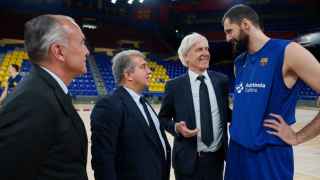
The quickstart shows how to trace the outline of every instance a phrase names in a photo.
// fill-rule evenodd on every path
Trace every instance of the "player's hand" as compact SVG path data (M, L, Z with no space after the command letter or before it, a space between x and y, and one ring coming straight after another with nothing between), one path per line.
M293 130L285 121L280 115L274 114L272 113L269 115L275 119L268 119L264 120L264 127L270 128L273 130L267 131L267 132L274 135L279 137L280 138L285 142L288 144L295 145L299 144L298 143L297 139L297 135Z

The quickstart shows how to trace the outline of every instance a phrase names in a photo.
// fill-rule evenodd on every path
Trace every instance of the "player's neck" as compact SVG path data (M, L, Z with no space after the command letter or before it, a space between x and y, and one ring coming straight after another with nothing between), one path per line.
M254 53L260 50L270 39L269 37L265 35L262 31L256 31L252 33L250 37L249 35L249 41L248 52L250 53Z

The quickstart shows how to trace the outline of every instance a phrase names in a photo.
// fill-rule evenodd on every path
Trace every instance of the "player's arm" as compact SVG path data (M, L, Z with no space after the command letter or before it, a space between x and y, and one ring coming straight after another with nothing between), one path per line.
M319 93L320 91L320 64L316 58L307 50L300 45L296 43L290 43L286 49L285 55L285 59L284 63L285 73L288 72L292 76L301 79L314 90ZM308 124L299 131L295 133L290 126L288 126L281 116L273 114L271 115L277 120L265 120L264 126L271 128L276 131L269 131L269 133L276 135L289 144L296 145L302 143L311 139L320 134L320 113L318 113L309 124Z

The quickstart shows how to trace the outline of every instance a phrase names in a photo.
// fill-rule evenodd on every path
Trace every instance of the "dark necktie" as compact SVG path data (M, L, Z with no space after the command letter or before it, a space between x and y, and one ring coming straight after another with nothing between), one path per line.
M139 100L143 107L143 108L148 120L150 129L151 129L153 136L157 139L158 143L159 146L163 147L158 133L156 129L155 125L153 121L150 113L147 107L147 105L146 101L144 97L140 97L140 99ZM165 155L165 151L164 153L165 149L164 148L160 148L163 149L164 157ZM163 136L162 132L161 135L162 136Z
M158 134L155 126L150 113L147 107L145 98L144 97L140 97L140 99L139 99L141 104L142 104L145 114L147 117L148 123L149 121L149 126L153 132L154 133L158 136Z
M202 142L209 147L213 141L214 137L213 136L212 118L210 102L209 96L208 89L204 81L205 77L202 75L198 76L196 79L201 81L199 90L200 102L199 101L200 107L200 114L201 130L201 134Z

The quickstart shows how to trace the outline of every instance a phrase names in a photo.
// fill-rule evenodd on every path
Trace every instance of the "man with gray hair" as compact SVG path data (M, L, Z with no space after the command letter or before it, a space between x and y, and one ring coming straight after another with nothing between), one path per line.
M142 93L149 83L150 70L144 56L141 52L134 50L127 50L119 53L113 57L113 64L112 69L115 80L119 86L112 94L101 99L97 102L91 114L92 142L92 165L94 172L95 180L169 180L170 164L170 146L168 142L163 128L160 124L156 114L152 107L146 101L142 95Z
M24 37L25 39L25 47L30 58L33 68L29 75L16 87L15 91L6 98L0 112L0 167L1 171L0 176L0 180L19 180L17 179L30 180L40 179L49 180L87 180L86 166L87 154L87 135L82 121L73 106L69 96L67 87L74 77L86 72L86 67L85 62L89 52L85 44L85 38L80 28L71 17L59 15L42 15L29 20L25 25Z
M197 33L193 33L184 37L178 50L179 57L183 65L189 68L187 73L167 82L163 99L159 115L160 120L168 131L174 136L173 159L173 166L175 173L176 180L222 180L225 155L228 141L227 130L227 121L229 121L231 112L228 106L228 78L223 74L211 71L208 71L210 59L208 40L203 36Z

